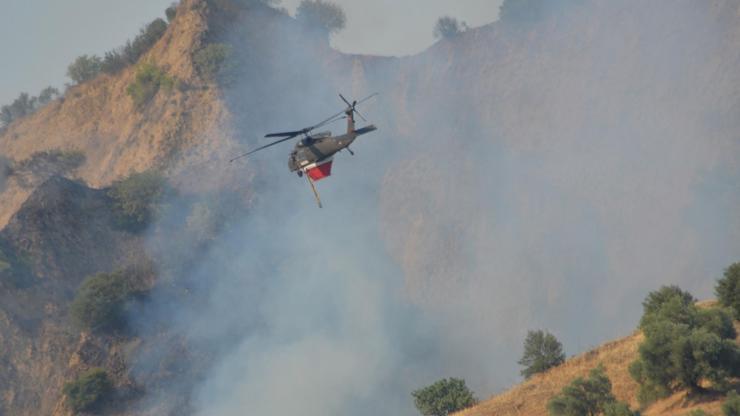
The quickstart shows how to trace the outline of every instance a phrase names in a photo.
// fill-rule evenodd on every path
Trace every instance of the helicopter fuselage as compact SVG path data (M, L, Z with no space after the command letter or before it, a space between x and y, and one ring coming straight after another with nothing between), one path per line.
M288 164L291 172L298 172L300 175L310 169L325 162L330 161L335 154L347 148L361 135L377 130L374 125L372 125L338 136L333 136L329 133L308 136L297 142L289 157Z

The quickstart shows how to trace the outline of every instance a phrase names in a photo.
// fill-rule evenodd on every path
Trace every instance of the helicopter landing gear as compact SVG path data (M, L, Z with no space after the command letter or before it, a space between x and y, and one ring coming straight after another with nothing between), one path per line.
M303 176L303 172L302 170L298 170L297 173L298 176L301 177Z
M346 148L351 155L354 156L355 154L349 147L348 145Z

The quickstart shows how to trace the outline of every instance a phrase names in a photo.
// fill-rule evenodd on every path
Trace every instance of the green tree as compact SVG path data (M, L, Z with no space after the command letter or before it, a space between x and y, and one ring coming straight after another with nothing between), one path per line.
M728 393L725 401L722 406L724 416L740 416L740 395L736 391L732 391Z
M123 179L115 181L108 191L108 195L113 199L114 212L119 225L132 231L142 231L156 216L161 203L169 190L166 178L156 171L150 170L139 173L134 173Z
M700 409L697 409L693 410L689 413L688 412L688 416L709 416L704 410Z
M678 389L685 388L698 392L702 390L701 380L711 381L713 390L726 390L728 380L740 374L740 350L734 340L736 335L729 312L720 308L701 310L695 306L693 296L677 287L672 286L663 288L648 295L643 305L645 312L641 320L641 327L645 335L645 341L639 346L639 360L630 366L630 373L640 385L639 401L645 405Z
M736 319L740 319L740 263L734 263L727 268L724 273L724 277L718 281L715 291L718 299L721 304L729 308L733 309Z
M416 407L423 416L446 416L451 413L476 405L477 401L472 392L467 387L464 380L460 379L451 378L440 380L431 385L411 393Z
M49 86L41 91L38 97L38 102L39 106L43 106L47 104L51 101L61 96L59 90L53 87Z
M72 64L70 64L67 70L67 76L77 84L93 79L101 72L101 59L94 55L90 56L86 55L82 55L75 60Z
M170 5L165 11L165 15L167 19L167 21L171 23L177 15L177 11L178 3L175 2Z
M548 409L551 416L594 416L604 412L606 406L616 401L611 391L611 383L609 379L606 375L603 367L599 366L591 371L588 379L577 378L564 388L560 394L552 398L548 403Z
M79 376L76 380L66 383L63 387L63 393L66 397L70 408L75 412L90 411L96 409L113 390L113 385L108 376L106 371L100 368L92 368Z
M457 36L464 31L467 30L467 24L464 22L460 22L455 18L448 16L444 16L439 18L435 24L433 31L434 38L443 38L448 39Z
M296 11L296 19L303 24L316 30L328 36L338 32L345 28L346 22L346 16L342 8L338 5L329 1L319 0L302 0Z
M563 352L562 345L555 336L546 331L539 330L535 331L529 331L524 342L524 352L522 358L517 362L525 367L520 373L526 378L530 378L531 376L545 371L564 362L566 356Z

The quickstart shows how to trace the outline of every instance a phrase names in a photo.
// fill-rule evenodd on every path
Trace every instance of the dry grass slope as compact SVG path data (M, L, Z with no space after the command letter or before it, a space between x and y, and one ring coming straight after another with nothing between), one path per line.
M627 337L607 343L593 350L567 360L564 364L532 378L499 395L494 396L474 407L456 414L456 416L548 416L546 405L550 398L557 394L576 377L587 377L590 370L602 363L613 385L613 392L618 400L628 402L633 409L638 408L637 395L639 385L630 377L628 367L636 358L639 345L643 338L639 331ZM721 416L721 397L688 398L686 392L679 392L653 404L641 413L646 416L686 415L693 410L701 409L712 415ZM740 321L734 324L740 333Z

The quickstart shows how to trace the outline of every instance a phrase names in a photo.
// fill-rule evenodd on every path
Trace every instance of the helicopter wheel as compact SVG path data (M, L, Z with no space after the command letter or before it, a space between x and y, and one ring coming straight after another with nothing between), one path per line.
M303 172L299 170L297 173L298 176L301 177L303 176Z

